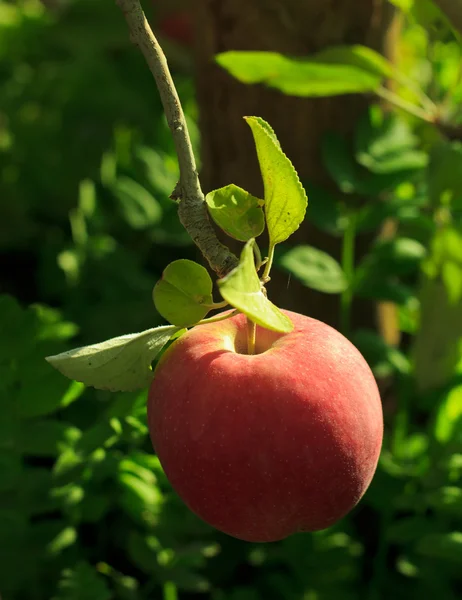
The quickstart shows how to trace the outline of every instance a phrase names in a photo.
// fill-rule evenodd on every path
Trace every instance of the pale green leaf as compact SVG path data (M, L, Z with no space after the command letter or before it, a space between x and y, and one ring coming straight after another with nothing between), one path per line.
M263 201L253 196L248 192L233 184L232 184L210 192L206 197L209 212L216 224L229 235L234 238L241 241L247 241L252 238L257 237L263 232L264 226L264 215L262 209Z
M352 64L342 64L322 63L310 58L289 57L278 53L257 51L229 51L216 55L216 62L225 69L238 80L244 83L251 84L260 83L279 90L285 94L306 97L332 96L373 91L379 87L383 76Z
M107 389L111 391L131 391L149 386L153 377L151 363L178 328L173 326L165 326L147 330L141 333L125 335L97 344L78 348L46 359L50 364L67 377L81 382L88 386L92 386L98 389Z
M195 324L199 321L208 313L213 302L212 293L213 282L204 266L189 260L181 259L170 263L164 271L161 278L154 287L153 294L153 299L157 310L164 318L174 325L181 327Z
M278 260L278 264L300 281L306 286L319 291L327 293L340 293L348 287L348 281L341 266L336 260L326 253L308 245L300 245L284 253Z
M254 138L264 184L266 221L271 246L284 241L297 230L304 218L307 206L307 197L305 191L291 162L283 152L272 130L268 124L262 125L262 119L254 117L246 117L247 122L251 128Z
M243 313L254 322L263 327L271 330L285 333L292 331L293 325L289 318L285 315L272 303L268 300L262 290L262 286L255 269L253 250L254 240L250 240L245 246L241 255L240 264L224 278L218 281L219 288L222 296L229 304Z

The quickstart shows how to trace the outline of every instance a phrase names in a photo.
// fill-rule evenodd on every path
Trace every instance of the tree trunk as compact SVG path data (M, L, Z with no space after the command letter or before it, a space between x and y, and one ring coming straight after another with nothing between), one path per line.
M285 152L293 162L302 179L328 187L332 186L323 168L320 156L320 139L328 129L348 134L366 105L365 97L351 96L322 99L302 99L285 96L278 92L259 86L244 85L235 80L212 61L216 53L228 50L265 50L305 56L328 46L343 44L363 44L386 53L389 42L393 13L387 0L196 0L194 7L196 18L196 41L197 92L200 110L200 123L202 138L202 181L205 192L232 182L257 195L262 195L262 183L250 130L241 117L245 115L258 115L267 120L275 130ZM275 274L269 288L270 298L281 306L308 314L338 327L339 299L304 288L292 279L288 285L288 275ZM298 243L309 243L340 258L340 242L305 223L292 240ZM374 318L372 306L359 308L359 324L370 325ZM359 240L358 253L364 244Z

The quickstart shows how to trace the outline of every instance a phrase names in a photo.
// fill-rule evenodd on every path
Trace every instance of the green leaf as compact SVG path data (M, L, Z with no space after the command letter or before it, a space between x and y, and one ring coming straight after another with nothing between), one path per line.
M321 63L344 65L349 65L367 72L380 78L392 78L395 72L393 65L380 54L370 48L360 45L345 46L338 46L330 47L317 53L311 57L312 60Z
M382 76L373 72L351 64L335 64L319 62L316 58L292 58L278 53L257 51L229 51L216 55L216 62L242 83L253 84L260 83L289 95L305 97L333 96L337 95L373 91L381 84Z
M336 260L326 253L308 245L300 245L286 252L277 259L277 263L282 267L289 272L304 285L316 290L327 293L340 293L348 287L348 282L341 266Z
M79 562L76 566L71 569L65 569L62 573L61 578L58 584L58 590L57 595L53 597L53 600L110 600L113 596L108 587L104 578L97 573L97 571L86 562Z
M229 235L237 240L245 242L252 238L258 237L263 232L265 223L264 215L262 209L264 202L234 184L231 184L216 190L212 191L206 196L206 200L210 214L217 225Z
M307 206L307 197L296 171L291 162L283 152L270 126L261 119L256 117L246 117L247 122L251 128L254 138L264 185L266 222L271 246L284 241L297 230L304 218Z
M181 327L195 324L203 318L210 310L213 302L212 293L213 283L205 267L191 260L181 259L173 262L167 266L153 290L153 297L156 308L161 315L172 324Z
M441 443L448 443L458 432L462 431L462 384L451 389L447 394L440 406L437 414L435 426L435 438ZM459 437L462 439L462 432Z
M262 286L255 269L253 250L254 240L250 240L243 249L241 256L240 264L224 278L218 281L220 292L224 299L235 308L239 310L255 323L263 327L274 331L287 333L293 330L293 325L289 318L285 315L272 303L268 300L262 290Z
M164 326L147 330L141 333L120 336L98 344L82 347L58 355L47 357L46 360L66 377L80 381L88 386L92 386L98 389L107 389L111 391L131 391L149 386L153 376L151 363L178 328L173 326Z
M119 201L122 212L126 220L133 229L144 229L156 224L162 219L162 210L157 200L142 186L128 177L121 177L111 186L114 194Z

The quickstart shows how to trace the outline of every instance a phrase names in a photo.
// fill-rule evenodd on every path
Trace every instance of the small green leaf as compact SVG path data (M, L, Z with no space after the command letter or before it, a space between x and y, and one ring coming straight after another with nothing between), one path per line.
M368 69L350 64L334 64L327 62L320 62L315 58L292 58L275 52L249 51L229 51L216 55L216 62L238 80L244 83L251 84L260 83L289 95L304 97L335 96L335 95L373 91L378 88L383 77L370 69L371 61L363 57L362 62L368 64Z
M253 250L254 240L250 240L243 249L241 256L240 264L224 278L217 282L222 296L231 305L242 312L250 319L262 327L275 331L286 333L292 331L293 325L289 318L280 311L274 304L269 301L263 292L261 284L255 269Z
M153 290L153 297L156 308L161 315L172 324L181 327L195 324L203 318L211 310L210 306L213 302L212 293L213 283L205 267L191 260L181 259L173 262L167 266Z
M173 326L165 326L147 330L140 333L126 335L114 338L98 344L78 348L58 355L47 357L47 361L60 372L67 377L81 382L88 386L92 386L98 389L107 389L111 391L131 391L149 386L153 376L151 363L170 338L178 329Z
M261 119L256 117L246 117L246 121L252 129L263 179L265 195L265 213L270 242L271 246L284 241L297 230L304 218L307 206L307 196L294 167L282 150L271 127Z
M327 293L340 293L348 287L348 282L340 264L328 254L313 247L306 245L300 245L286 252L276 260L278 264L293 275L306 286L319 291Z
M236 185L232 184L213 191L206 195L206 200L210 214L217 225L229 235L237 240L245 242L252 238L258 237L263 232L265 223L262 208L264 202Z

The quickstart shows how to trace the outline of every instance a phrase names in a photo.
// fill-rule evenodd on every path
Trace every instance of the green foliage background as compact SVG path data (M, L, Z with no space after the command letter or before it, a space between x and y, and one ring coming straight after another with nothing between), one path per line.
M214 600L313 600L459 598L462 590L462 146L434 128L400 112L385 116L376 106L358 123L353 141L327 134L322 149L325 165L337 185L337 195L305 182L310 198L308 218L324 232L344 238L342 265L310 246L283 246L275 263L314 289L341 294L344 328L365 355L384 387L386 435L377 475L364 499L351 515L331 529L269 545L251 545L215 532L191 514L172 491L150 446L146 425L145 393L109 394L69 382L44 361L44 357L73 347L162 324L152 305L151 290L169 260L194 257L194 250L178 222L174 204L168 199L178 176L171 140L150 74L135 49L128 44L125 25L113 3L100 0L68 0L64 11L48 11L39 0L0 1L0 594L4 600L122 600L210 598ZM401 67L443 106L449 123L457 127L462 88L460 43L432 10L426 10L409 12L401 43ZM403 344L391 348L373 331L349 331L349 307L354 296L391 301L398 307ZM354 259L354 239L359 232L376 231L390 215L398 220L398 232L392 240L376 242L360 264ZM176 78L197 148L196 109L191 75L179 71ZM403 88L401 97L413 100Z

